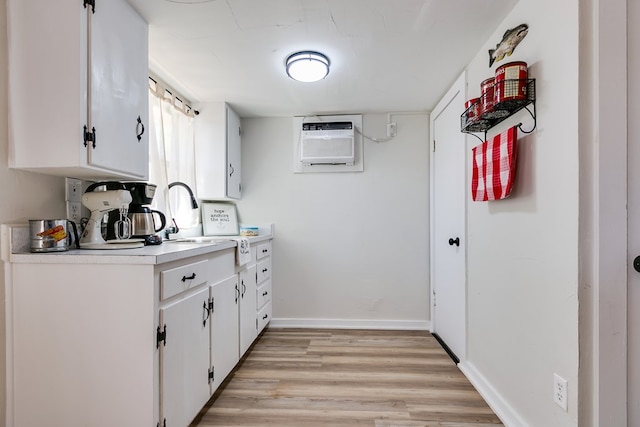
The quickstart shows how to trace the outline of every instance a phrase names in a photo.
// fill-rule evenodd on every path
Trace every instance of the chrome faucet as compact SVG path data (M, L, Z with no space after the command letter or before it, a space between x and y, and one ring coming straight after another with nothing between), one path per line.
M169 184L168 187L170 189L175 186L182 186L188 191L190 198L192 209L198 209L198 204L196 199L191 188L187 184L183 182L176 181ZM165 232L167 239L169 236L169 234L174 234L179 232L179 228L174 218L172 218L173 225L167 228Z

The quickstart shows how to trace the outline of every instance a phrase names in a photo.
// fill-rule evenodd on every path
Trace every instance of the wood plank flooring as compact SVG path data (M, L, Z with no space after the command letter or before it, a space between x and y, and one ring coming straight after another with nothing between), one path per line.
M470 427L503 425L437 342L427 331L408 331L316 330L310 329L267 329L225 383L191 425L191 427L230 426L257 427L344 427L361 426L384 427Z

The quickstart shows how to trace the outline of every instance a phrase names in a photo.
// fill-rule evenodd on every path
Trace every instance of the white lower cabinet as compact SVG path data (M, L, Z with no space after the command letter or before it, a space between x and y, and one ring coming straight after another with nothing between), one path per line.
M257 337L256 310L256 268L255 261L252 261L253 265L239 273L240 285L240 340L239 355L242 357Z
M166 426L187 426L210 397L210 391L207 373L210 367L209 349L210 339L208 316L209 289L205 286L195 293L180 299L160 309L160 324L162 325L158 331L161 337L158 341L160 352L160 362L161 372L160 379L161 399L160 404L161 418L166 421Z
M257 281L256 290L257 330L258 334L265 328L271 319L272 315L272 281L271 279L272 259L271 255L272 251L272 240L258 244L257 253L256 277Z
M223 281L210 286L209 290L211 298L210 337L210 354L211 360L210 391L212 395L235 366L239 360L238 350L239 346L239 296L240 292L237 275L233 276Z
M151 256L134 259L129 256L97 255L79 255L26 255L5 265L5 271L10 280L6 283L7 345L7 415L4 426L124 427L159 426L186 427L236 365L241 357L271 318L270 241L256 245L254 262L239 272L235 264L235 248L231 247L160 264ZM268 270L263 273L256 272L256 264ZM256 277L263 278L256 287Z
M158 266L160 282L159 325L156 332L159 350L160 384L159 402L161 426L187 426L194 418L238 361L238 305L239 291L235 266L234 248L224 251L215 252L205 259L190 260Z
M158 397L158 350L156 346L156 328L158 324L157 297L154 291L154 265L125 265L82 262L72 264L56 262L57 255L43 254L34 262L5 264L5 272L10 271L10 279L7 283L6 316L7 338L7 417L0 425L19 427L41 426L90 427L127 427L156 426L159 420Z

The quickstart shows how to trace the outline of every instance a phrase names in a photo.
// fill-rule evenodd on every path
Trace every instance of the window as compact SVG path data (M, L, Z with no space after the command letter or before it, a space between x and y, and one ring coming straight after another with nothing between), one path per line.
M199 209L192 209L189 196L185 188L177 186L169 190L168 185L173 182L178 181L185 183L196 193L194 130L194 122L195 112L183 98L176 96L174 91L170 91L158 80L149 78L150 133L149 137L150 153L149 183L157 185L152 207L166 214L167 220L167 227L173 226L173 219L181 230L200 226L200 214Z

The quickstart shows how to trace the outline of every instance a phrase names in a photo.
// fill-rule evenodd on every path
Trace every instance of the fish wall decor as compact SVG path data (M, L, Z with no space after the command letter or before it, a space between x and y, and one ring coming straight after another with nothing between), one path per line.
M528 33L528 24L522 24L506 31L500 43L496 45L496 49L489 49L489 68L497 61L501 61L506 56L510 56L516 47Z

